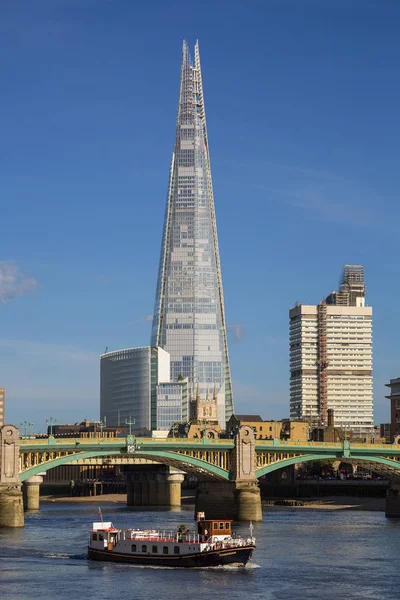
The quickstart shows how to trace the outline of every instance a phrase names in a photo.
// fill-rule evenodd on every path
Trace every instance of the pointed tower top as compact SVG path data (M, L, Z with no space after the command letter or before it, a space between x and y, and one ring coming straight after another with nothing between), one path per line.
M183 40L182 55L182 66L185 66L193 64L192 63L189 47L186 40Z

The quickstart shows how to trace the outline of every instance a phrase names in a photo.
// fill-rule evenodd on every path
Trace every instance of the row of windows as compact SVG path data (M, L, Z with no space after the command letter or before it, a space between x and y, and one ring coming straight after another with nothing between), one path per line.
M141 550L138 550L136 544L132 544L131 547L131 552L134 553L142 552L143 553L147 553L148 551L148 547L145 543L141 546ZM158 546L154 545L153 544L151 552L156 555L158 552ZM169 554L169 547L167 546L163 546L162 551L163 554ZM179 546L174 546L173 551L174 554L179 554Z

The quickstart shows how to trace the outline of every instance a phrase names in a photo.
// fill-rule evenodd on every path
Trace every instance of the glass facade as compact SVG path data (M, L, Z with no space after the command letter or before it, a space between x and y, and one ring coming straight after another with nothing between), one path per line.
M171 355L171 380L176 381L181 377L188 378L190 393L195 395L198 388L202 398L206 397L207 391L216 388L218 397L218 419L223 426L233 412L233 401L227 343L223 295L209 154L205 111L198 44L196 42L194 62L190 57L188 46L184 41L175 146L172 161L153 322L151 344L165 349Z
M107 425L123 425L125 421L134 419L135 423L132 429L136 431L146 429L150 431L156 429L157 409L157 386L160 381L168 380L170 368L169 354L162 349L154 347L143 347L120 350L103 354L100 359L100 411L102 420L107 419Z
M173 382L162 383L157 386L157 429L169 431L174 423L178 423L187 422L189 417L187 389L187 381L171 383Z

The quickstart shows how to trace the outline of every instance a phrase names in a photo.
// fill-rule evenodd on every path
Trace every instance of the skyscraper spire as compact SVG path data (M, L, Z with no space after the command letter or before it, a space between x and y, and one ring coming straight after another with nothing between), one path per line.
M223 426L233 411L233 401L227 343L224 304L212 183L198 41L195 46L193 63L186 40L183 47L177 121L174 153L172 158L154 314L151 344L165 349L171 355L171 379L175 381L180 373L199 389L201 397L205 397L209 386L215 386L218 399L218 419Z

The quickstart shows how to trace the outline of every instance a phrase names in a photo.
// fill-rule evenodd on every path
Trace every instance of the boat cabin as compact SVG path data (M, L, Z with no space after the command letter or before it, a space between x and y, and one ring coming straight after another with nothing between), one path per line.
M203 519L198 521L198 534L202 536L202 539L206 540L211 537L214 536L230 537L232 534L232 520L207 520Z

